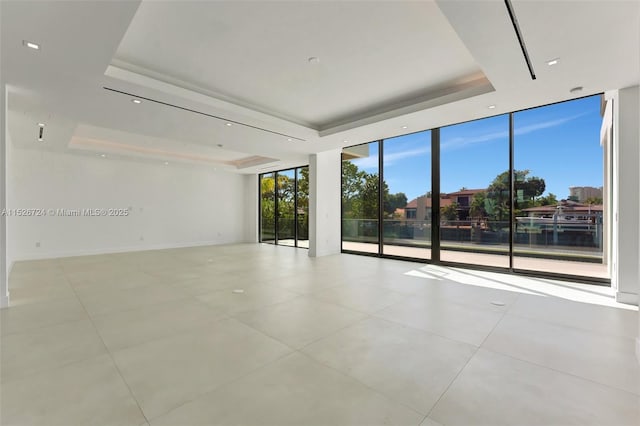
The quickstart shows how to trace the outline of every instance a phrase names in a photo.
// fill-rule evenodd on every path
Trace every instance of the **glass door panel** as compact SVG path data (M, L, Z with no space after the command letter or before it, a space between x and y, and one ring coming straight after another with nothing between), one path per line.
M384 203L383 212L383 254L388 255L424 259L431 259L431 130L384 140L383 145L383 199Z
M441 261L509 268L510 210L509 157L509 115L502 115L441 128L440 145L440 257Z

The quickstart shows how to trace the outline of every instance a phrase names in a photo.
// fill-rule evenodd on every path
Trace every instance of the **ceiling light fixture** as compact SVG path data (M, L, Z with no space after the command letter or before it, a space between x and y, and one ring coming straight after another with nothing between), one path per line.
M558 64L559 60L559 58L556 58L552 59L548 61L547 60L547 65L550 66L552 66Z
M23 40L23 45L28 48L36 50L40 50L40 45L36 43L31 42L26 40Z
M490 105L489 104L488 109L495 109L496 107L496 105Z
M106 158L106 154L100 154L101 159L102 158Z
M132 99L132 102L135 104L140 104L143 102L139 99Z
M582 91L583 90L583 86L577 86L570 89L570 93L577 93Z
M46 126L45 125L44 123L38 123L38 126L42 128Z
M403 128L401 129L406 129L409 127L405 125L401 127Z
M287 141L290 142L292 141L292 138L288 138Z
M344 143L348 143L350 141L346 140L341 141Z
M227 121L226 126L230 126L228 127L232 126L232 123L228 122Z
M164 164L165 165L169 165L169 162L165 161Z

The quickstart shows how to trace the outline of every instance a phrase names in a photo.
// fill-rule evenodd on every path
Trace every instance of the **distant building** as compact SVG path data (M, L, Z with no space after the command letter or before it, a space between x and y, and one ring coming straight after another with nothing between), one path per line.
M588 198L597 198L602 199L603 195L603 188L601 187L597 188L588 186L573 186L569 188L570 195L569 198L581 203L585 202Z
M484 189L463 189L463 190L451 193L444 193L440 195L440 207L443 208L455 203L457 204L458 216L460 220L465 220L469 217L469 212L473 198L477 193L487 191ZM404 207L405 219L429 220L431 217L432 203L432 199L428 194L416 198L412 200Z

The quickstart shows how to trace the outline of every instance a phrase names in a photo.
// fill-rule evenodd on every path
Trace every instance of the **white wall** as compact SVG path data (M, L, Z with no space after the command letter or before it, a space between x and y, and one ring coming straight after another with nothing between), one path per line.
M310 155L309 178L309 256L314 257L340 253L341 249L341 150L337 149Z
M6 179L5 175L6 165L6 152L5 148L6 144L5 138L7 133L6 120L7 103L6 102L6 89L2 75L0 71L0 212L6 207ZM6 217L0 214L0 309L9 306L8 280L8 273L6 247ZM2 3L0 0L0 9Z
M245 240L244 176L225 172L216 172L200 166L156 163L144 163L128 160L39 151L32 149L18 149L8 144L8 208L76 209L91 208L119 208L132 209L127 217L9 217L8 245L11 261L143 249L241 242Z
M259 216L258 205L259 190L258 187L258 174L244 175L244 218L245 224L244 241L251 243L258 242L259 238L258 233L259 232L258 225Z
M617 254L614 267L613 285L616 290L616 300L625 303L638 304L638 295L640 288L640 282L638 262L640 250L640 211L638 207L640 203L640 166L638 162L640 155L639 131L638 126L640 92L638 85L619 90L617 96L614 100L615 109L614 140L617 149L616 162L614 166L617 183L614 187L614 220L618 218L614 225L614 236L617 241L615 249Z

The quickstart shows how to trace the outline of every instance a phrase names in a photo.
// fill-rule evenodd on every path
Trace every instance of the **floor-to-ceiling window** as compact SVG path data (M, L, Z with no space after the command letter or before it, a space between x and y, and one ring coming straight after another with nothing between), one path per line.
M308 214L309 198L309 167L306 166L296 169L297 177L297 194L296 211L297 241L298 247L309 248L309 218Z
M296 168L267 173L259 175L260 199L260 241L266 243L308 248L308 166Z
M586 98L535 108L514 113L514 164L515 168L514 199L514 269L588 276L607 277L607 266L603 263L604 205L603 195L604 183L603 147L600 141L601 115L601 96L592 96Z
M509 116L507 114L440 128L440 261L473 264L509 268L510 206L509 155Z
M276 218L275 211L276 202L275 191L275 173L266 173L259 176L260 194L260 215L259 219L260 227L260 241L266 243L275 243L276 232L275 230Z
M382 149L383 171L383 207L381 212L383 216L382 253L387 255L425 259L431 258L431 139L431 131L425 131L384 140Z
M487 118L369 143L342 149L342 247L344 251L429 260L435 262L462 264L555 275L583 277L603 282L608 279L607 255L608 179L604 171L612 172L604 163L607 146L601 140L601 95L594 96Z
M290 169L277 172L277 190L276 194L277 200L277 222L276 226L277 240L277 244L284 245L295 246L295 236L296 230L295 211L296 195L295 187L296 183L295 176L295 169Z
M343 250L371 253L379 252L379 155L379 142L365 144L343 149L342 158L342 246Z

